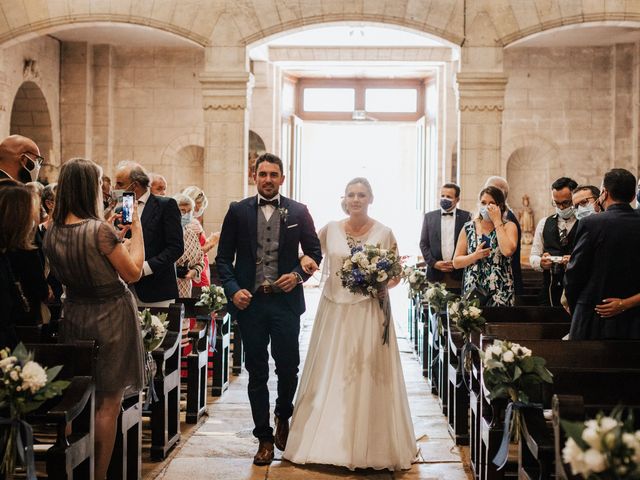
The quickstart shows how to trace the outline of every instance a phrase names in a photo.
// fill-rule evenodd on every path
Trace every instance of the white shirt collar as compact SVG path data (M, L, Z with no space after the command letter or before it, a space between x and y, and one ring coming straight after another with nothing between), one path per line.
M138 203L146 204L150 196L150 189L147 189L146 193L139 197L137 201L138 201Z
M262 199L266 201L270 201L277 200L278 202L278 204L280 204L281 198L279 192L277 195L270 199L268 199L264 197L260 194L258 192L257 196L257 200L258 202Z

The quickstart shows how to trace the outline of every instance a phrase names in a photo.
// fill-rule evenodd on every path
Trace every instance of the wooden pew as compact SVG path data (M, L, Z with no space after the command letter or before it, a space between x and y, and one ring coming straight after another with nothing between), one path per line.
M544 340L511 338L511 341L522 344L531 349L534 355L546 358L548 369L555 375L553 390L560 389L564 391L566 385L573 385L570 379L580 370L594 372L601 370L619 370L628 365L640 365L640 343L632 341L578 341ZM478 436L479 454L475 460L474 470L479 476L480 480L490 480L502 478L510 472L517 473L517 466L509 465L499 472L492 461L497 452L503 432L504 411L507 402L503 400L488 401L488 391L484 388L483 372L478 359L472 373L476 376L473 380L480 392ZM480 345L482 350L496 338L489 336L481 336ZM543 391L539 400L544 400Z
M117 428L113 451L107 474L107 480L125 480L140 479L142 470L142 413L143 407L142 392L125 392L119 416L117 422Z
M47 474L49 479L94 479L94 423L95 401L95 370L97 362L98 349L93 341L80 341L73 344L27 344L26 349L34 352L34 360L44 366L64 365L57 379L68 379L71 383L60 397L48 400L37 410L27 415L26 421L38 429L38 426L54 426L57 434L55 444L43 453L36 453L36 460L43 458L46 462Z
M213 360L213 369L212 396L220 396L229 388L229 360L231 327L231 319L230 314L223 312L219 312L215 318L216 329L215 334L216 339Z
M152 354L157 366L156 373L153 382L158 401L151 403L149 411L143 411L143 415L151 416L151 460L164 460L169 450L180 440L180 347L182 323L184 316L184 306L180 304L173 304L167 308L150 308L151 314L167 313L167 318L169 322L168 331L163 342Z
M636 393L631 399L624 399L618 398L617 389L608 392L597 385L590 391L588 396L578 395L554 395L552 401L553 444L552 448L555 461L555 478L564 480L576 478L571 473L570 467L562 462L562 453L566 440L566 436L560 424L560 420L577 421L581 422L589 418L593 418L601 411L607 414L616 406L622 404L634 410L635 430L640 429L640 399ZM531 478L525 463L523 474ZM638 385L638 379L635 379L634 387ZM594 395L598 397L593 399Z
M197 327L188 331L188 337L191 348L190 353L181 359L186 362L187 375L186 377L187 393L186 423L195 424L202 415L206 413L206 406L208 371L209 339L211 324L211 318L208 308L196 306L198 298L181 298L176 302L183 304L185 308L185 318L196 318Z

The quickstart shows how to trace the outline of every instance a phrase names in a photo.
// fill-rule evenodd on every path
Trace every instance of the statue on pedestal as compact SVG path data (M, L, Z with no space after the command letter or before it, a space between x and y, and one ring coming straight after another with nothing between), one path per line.
M522 203L523 207L519 215L519 220L522 232L522 245L531 245L533 241L534 232L535 228L534 218L534 214L533 210L530 205L530 201L529 197L526 193L522 198Z

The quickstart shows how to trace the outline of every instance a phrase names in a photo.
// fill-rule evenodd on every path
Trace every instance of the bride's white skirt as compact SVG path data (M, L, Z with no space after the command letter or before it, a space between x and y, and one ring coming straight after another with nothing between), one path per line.
M290 432L284 458L298 464L326 464L342 466L352 469L367 468L397 470L410 468L416 457L417 449L395 331L391 324L388 346L382 344L383 315L377 300L372 299L352 304L335 303L323 296L316 315L305 365L298 392Z

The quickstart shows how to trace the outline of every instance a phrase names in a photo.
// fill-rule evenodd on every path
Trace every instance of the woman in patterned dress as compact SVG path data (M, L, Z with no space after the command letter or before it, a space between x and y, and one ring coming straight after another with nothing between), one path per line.
M476 218L466 223L460 233L453 260L454 268L459 269L464 267L463 294L477 287L488 293L488 299L487 306L514 306L514 289L511 259L516 250L517 244L517 228L513 222L505 220L506 204L504 194L496 187L490 186L485 188L480 192L478 213ZM480 240L484 235L485 241Z
M178 259L176 263L178 279L177 280L180 298L187 298L191 297L192 289L192 280L199 282L201 278L201 274L204 268L204 255L197 234L192 229L188 227L192 220L192 214L194 203L192 199L183 194L178 194L174 196L182 215L181 220L183 229L184 249L183 255Z

